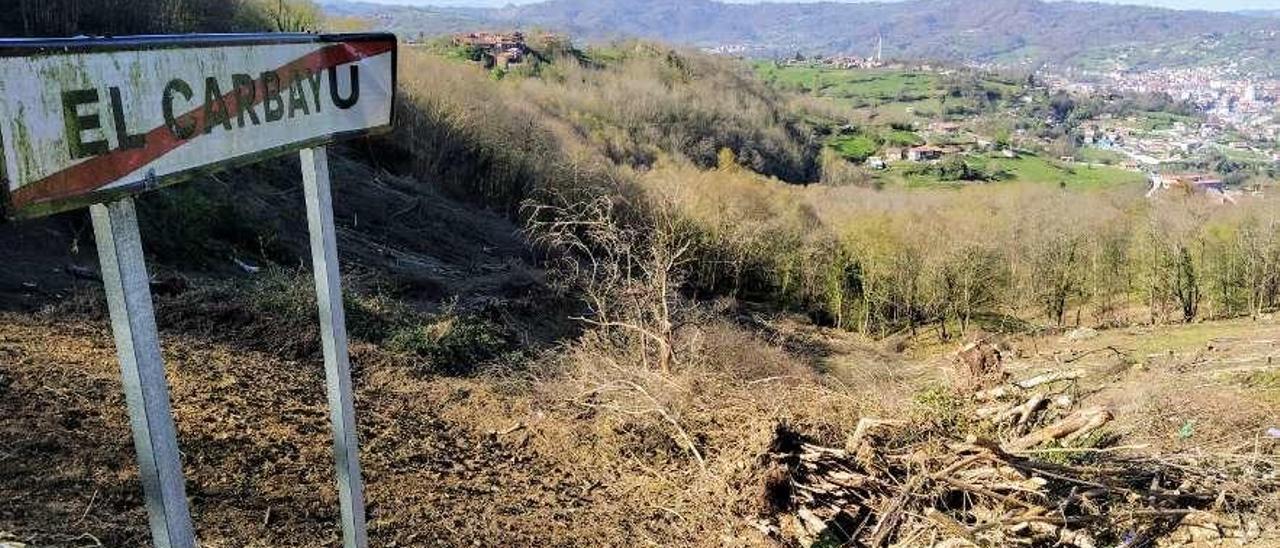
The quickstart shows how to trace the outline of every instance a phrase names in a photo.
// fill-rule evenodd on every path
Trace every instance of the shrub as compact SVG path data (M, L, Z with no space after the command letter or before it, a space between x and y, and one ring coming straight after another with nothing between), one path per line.
M525 200L568 183L579 188L616 185L626 175L617 169L650 169L663 157L681 157L705 169L717 167L721 150L731 150L741 166L791 182L813 182L819 178L818 144L808 123L789 109L785 99L759 82L744 68L724 60L638 42L619 44L605 50L575 56L576 50L548 57L539 70L507 72L496 82L478 65L457 63L429 53L406 51L402 57L403 92L397 133L387 143L403 151L410 168L420 179L437 181L456 195L514 214Z
M477 316L457 312L451 306L436 316L396 328L385 341L386 348L394 352L410 354L427 359L432 370L444 373L457 374L474 373L479 364L494 359L505 350L507 343L499 328Z

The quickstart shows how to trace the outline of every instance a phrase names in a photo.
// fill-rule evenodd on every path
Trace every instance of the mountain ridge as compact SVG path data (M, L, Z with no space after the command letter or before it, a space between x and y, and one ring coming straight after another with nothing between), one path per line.
M1032 63L1065 61L1087 50L1157 43L1193 36L1280 29L1280 21L1255 14L1197 11L1078 2L1046 2L1042 0L997 0L975 3L964 0L908 0L903 2L730 4L712 0L550 0L540 3L491 8L412 8L350 3L337 4L346 12L362 12L388 22L393 30L428 35L492 27L555 30L593 42L633 36L705 48L731 46L757 57L775 57L796 54L870 54L883 36L885 56L972 62Z

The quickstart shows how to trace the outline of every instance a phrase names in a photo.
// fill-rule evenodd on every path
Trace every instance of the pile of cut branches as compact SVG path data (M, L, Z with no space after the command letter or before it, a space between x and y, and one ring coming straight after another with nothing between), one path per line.
M975 411L975 418L991 425L995 428L1004 448L1011 451L1018 451L1053 443L1069 446L1097 431L1113 419L1111 411L1100 407L1074 409L1078 399L1075 394L1075 382L1086 374L1083 370L1051 372L977 393L974 398L984 405Z
M1111 420L1111 413L1101 408L1076 409L1070 391L1044 388L1073 383L1079 372L1054 373L979 393L983 405L972 413L988 439L937 432L921 435L917 427L902 421L864 420L844 448L819 447L785 426L779 426L764 461L767 469L761 495L761 517L752 525L777 541L800 546L1063 546L1076 547L1157 545L1162 542L1198 542L1256 538L1261 532L1250 512L1256 493L1280 488L1275 458L1261 458L1248 469L1229 472L1236 482L1223 482L1224 471L1203 460L1195 463L1139 454L1128 447L1073 447Z

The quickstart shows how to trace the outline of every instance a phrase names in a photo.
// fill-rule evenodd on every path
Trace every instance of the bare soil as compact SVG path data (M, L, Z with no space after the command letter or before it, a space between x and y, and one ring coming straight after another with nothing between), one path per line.
M476 406L476 400L492 397L473 380L418 379L390 366L366 346L354 351L359 390L358 403L372 536L383 546L465 545L481 539L487 544L598 544L589 536L596 528L574 527L577 522L597 523L587 482L520 446L518 436L491 436L483 425L445 418L449 410ZM165 352L193 512L204 547L337 545L336 507L321 363L284 360L259 352L167 335ZM0 495L0 527L37 546L146 546L149 537L109 331L99 322L70 321L46 322L10 314L0 319L0 354L6 365L0 380ZM483 403L488 422L502 424L523 419L518 410Z
M784 349L772 357L732 332L711 332L706 352L723 356L737 347L759 358L751 381L731 391L671 380L723 403L716 409L689 404L679 421L700 436L710 472L703 477L672 433L622 419L566 381L550 382L525 375L457 378L417 374L408 362L365 343L354 346L358 412L369 503L370 533L380 546L489 545L769 544L775 542L750 530L751 500L763 479L763 456L777 420L787 420L816 439L837 444L860 416L903 417L920 410L915 394L951 375L946 355L891 354L843 334L815 331L792 334L794 340L824 351L808 356L829 370L825 392L809 378L788 379ZM164 347L193 513L204 547L332 546L339 542L321 363L315 358L292 359L226 338L172 328L164 330ZM33 546L146 546L148 534L109 329L102 317L8 312L0 317L0 501L0 529ZM1074 366L1088 371L1080 397L1114 410L1116 443L1140 453L1276 455L1278 443L1262 436L1280 414L1272 363L1280 333L1273 322L1240 322L1110 331L1080 342L1052 335L1006 342L1015 377ZM1169 350L1136 363L1099 348L1121 348L1127 356L1152 346ZM1273 522L1252 545L1265 546L1277 533ZM717 508L706 497L721 492L736 493ZM748 417L739 424L724 424L729 416Z

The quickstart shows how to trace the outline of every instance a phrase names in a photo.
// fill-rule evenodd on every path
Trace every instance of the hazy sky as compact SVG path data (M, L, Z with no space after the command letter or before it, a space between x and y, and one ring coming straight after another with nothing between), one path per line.
M1253 9L1273 9L1280 10L1280 0L1100 0L1110 3L1137 4L1182 9L1200 9L1225 11ZM384 3L419 5L438 5L480 7L495 7L510 4L532 3L539 0L366 0ZM753 0L726 0L741 3L752 3ZM780 2L809 1L813 0L771 0ZM975 2L980 2L985 0L971 0Z

